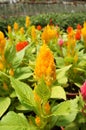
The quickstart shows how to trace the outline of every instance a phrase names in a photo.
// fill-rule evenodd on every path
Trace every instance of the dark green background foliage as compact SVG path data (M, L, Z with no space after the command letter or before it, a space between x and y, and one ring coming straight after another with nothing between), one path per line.
M52 20L52 24L57 25L61 28L61 29L66 30L68 26L73 26L71 27L76 28L77 24L79 24L83 25L83 24L86 19L86 14L84 13L51 13L49 14L42 14L34 16L30 16L31 20L31 24L37 26L37 25L41 25L43 27L47 25L48 24L50 24L50 20ZM20 27L25 26L25 16L22 16L18 17L14 17L4 18L0 18L0 30L4 32L5 33L7 29L7 25L13 26L14 22L17 22L18 23Z

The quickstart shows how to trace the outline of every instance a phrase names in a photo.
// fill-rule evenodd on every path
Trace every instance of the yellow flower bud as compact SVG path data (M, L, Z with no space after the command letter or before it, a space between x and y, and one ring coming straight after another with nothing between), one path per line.
M10 25L8 25L8 33L11 33L12 30Z
M30 24L30 17L26 16L26 20L25 25L27 28Z
M41 125L41 120L39 116L36 116L35 121L36 125L39 126Z
M9 75L14 76L14 70L12 69L9 70Z
M14 25L14 30L17 31L18 29L18 23L15 22Z

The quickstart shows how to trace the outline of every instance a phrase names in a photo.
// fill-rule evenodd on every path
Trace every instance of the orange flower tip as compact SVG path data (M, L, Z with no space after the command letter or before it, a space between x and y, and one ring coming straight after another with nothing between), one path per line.
M39 126L41 125L41 121L39 116L36 116L35 121L36 125Z

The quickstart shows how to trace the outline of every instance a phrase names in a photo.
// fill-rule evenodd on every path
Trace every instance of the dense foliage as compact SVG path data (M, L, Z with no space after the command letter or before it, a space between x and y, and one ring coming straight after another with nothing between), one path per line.
M53 14L49 13L51 14L42 14L35 16L31 16L31 24L33 25L37 25L35 26L40 25L43 27L47 25L48 24L52 24L60 26L60 28L66 30L68 26L73 26L71 27L76 28L76 26L78 23L82 25L83 25L83 24L86 19L86 14L84 13L65 13L67 14L61 13L53 13L55 14L51 13ZM13 24L15 21L18 22L19 25L24 26L25 26L24 24L25 20L25 16L22 16L18 17L14 17L4 18L0 18L0 30L4 32L6 31L7 27L8 24L12 26L13 26Z

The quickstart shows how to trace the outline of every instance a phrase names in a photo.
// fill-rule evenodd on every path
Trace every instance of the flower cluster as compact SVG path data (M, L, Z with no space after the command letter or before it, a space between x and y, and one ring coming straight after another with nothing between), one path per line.
M41 48L40 49L39 53L37 57L36 63L35 70L34 72L37 79L39 79L43 77L44 77L45 81L46 81L47 85L51 85L52 81L54 81L56 78L56 67L54 62L54 58L52 52L51 51L46 44L43 44Z

